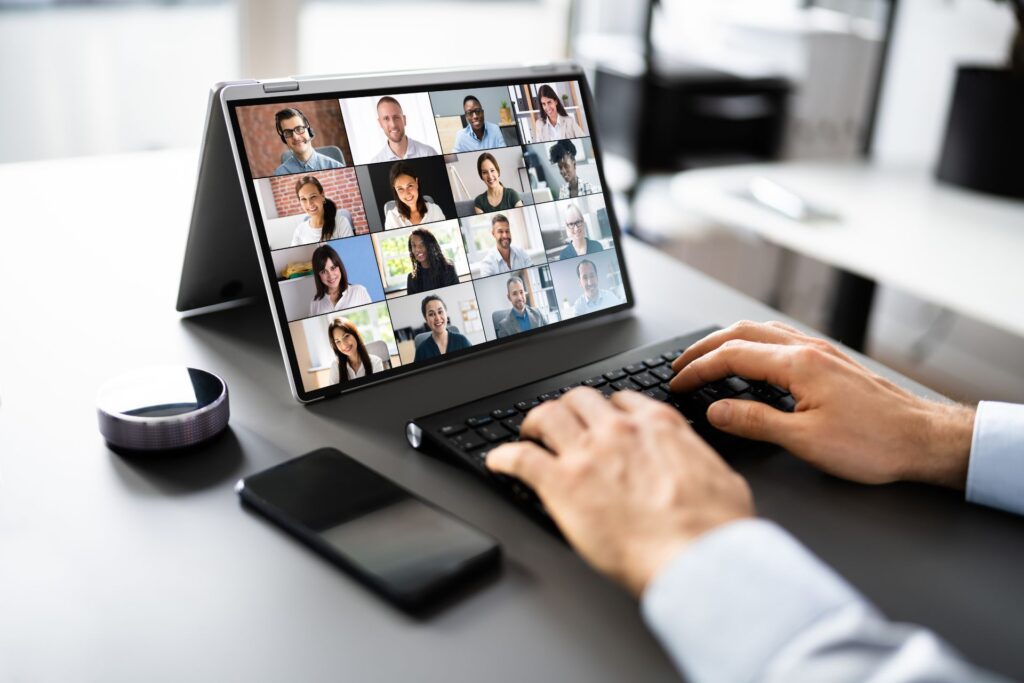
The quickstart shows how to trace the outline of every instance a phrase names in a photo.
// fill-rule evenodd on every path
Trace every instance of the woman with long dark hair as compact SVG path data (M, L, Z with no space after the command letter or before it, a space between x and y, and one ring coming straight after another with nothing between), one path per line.
M448 329L448 318L444 301L438 295L429 295L421 301L421 311L426 326L432 335L423 340L416 349L414 360L419 361L440 356L449 352L468 348L473 345L468 338L463 335Z
M328 333L331 347L336 357L331 368L330 383L333 384L371 375L384 370L383 361L379 357L369 354L358 330L354 324L343 317L338 317L329 324ZM343 377L341 371L341 367L346 369Z
M412 271L407 278L407 293L412 294L459 283L457 272L453 264L445 257L435 236L428 229L420 228L413 231L410 235L408 241Z
M561 101L552 86L545 84L538 89L538 98L540 102L541 113L535 123L535 133L534 142L544 142L562 139L584 137L585 134L574 118L568 114Z
M445 220L444 214L436 204L426 201L420 191L419 175L411 165L405 162L397 162L389 170L389 184L395 205L385 215L385 229L389 229Z
M516 189L504 187L500 179L500 167L496 158L489 152L485 152L478 157L477 163L478 173L486 188L485 192L477 196L474 200L474 213L479 214L493 211L506 210L523 206L523 202Z
M314 250L312 259L316 292L310 303L309 314L312 316L371 303L370 295L364 286L349 282L346 269L337 251L331 245L323 245Z
M354 236L353 226L344 215L338 215L338 209L334 201L326 197L320 181L315 176L302 176L295 184L295 193L305 215L294 231L291 246L295 246Z

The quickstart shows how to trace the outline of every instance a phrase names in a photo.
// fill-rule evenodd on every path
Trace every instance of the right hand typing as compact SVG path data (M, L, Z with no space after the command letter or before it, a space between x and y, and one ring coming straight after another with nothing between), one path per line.
M964 489L973 428L974 410L963 406L942 404L918 397L865 368L831 344L779 322L759 323L744 321L710 335L688 348L672 365L677 374L670 383L673 391L688 392L729 375L767 381L789 391L797 402L793 413L786 413L755 401L721 400L708 407L707 419L716 428L739 436L773 442L827 473L862 483L885 483L900 480L911 480Z

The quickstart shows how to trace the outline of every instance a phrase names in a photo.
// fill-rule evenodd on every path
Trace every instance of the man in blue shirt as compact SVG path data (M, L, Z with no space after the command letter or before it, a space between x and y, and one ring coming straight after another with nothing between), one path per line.
M643 617L688 680L697 683L828 681L834 683L869 681L949 683L1003 680L972 667L927 629L890 622L860 594L778 526L755 517L750 487L687 424L675 409L633 391L618 391L608 401L594 389L578 388L531 411L521 426L522 441L494 449L486 459L489 469L521 478L534 489L569 541L587 560L640 597ZM790 390L798 404L791 414L748 400L724 399L710 405L706 416L714 427L739 436L776 443L825 472L868 485L912 480L966 491L967 500L1024 515L1024 406L984 401L975 409L922 399L871 372L827 342L780 323L741 323L698 341L673 362L672 391L687 392L731 374L769 382Z
M498 338L509 336L545 325L547 321L540 310L528 305L523 280L517 276L512 276L507 281L506 286L508 299L513 307L495 325L495 331Z
M467 126L457 134L453 151L457 153L484 150L493 148L504 147L505 143L500 128L484 119L484 111L478 99L474 95L469 95L464 98L464 110Z
M290 150L292 154L280 165L275 170L274 175L281 175L326 170L345 167L343 163L316 151L311 142L316 135L304 114L298 109L289 108L276 112L275 117L275 126L280 139Z

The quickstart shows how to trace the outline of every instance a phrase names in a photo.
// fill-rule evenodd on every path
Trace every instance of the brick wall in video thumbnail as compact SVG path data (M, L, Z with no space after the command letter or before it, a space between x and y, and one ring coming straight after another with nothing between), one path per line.
M320 181L324 189L325 196L352 212L354 229L358 232L368 229L368 225L360 194L355 170L350 168L310 173ZM293 215L303 213L295 189L295 185L302 175L278 176L270 179L275 205L279 216Z

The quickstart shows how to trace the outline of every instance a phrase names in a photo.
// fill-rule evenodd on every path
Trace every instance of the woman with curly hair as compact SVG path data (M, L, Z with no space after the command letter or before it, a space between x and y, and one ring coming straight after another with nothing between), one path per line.
M549 154L550 163L556 166L565 183L560 189L558 199L567 199L594 193L595 189L590 183L578 177L576 169L576 159L577 149L571 140L560 140L550 147Z
M408 245L412 266L412 270L407 279L407 294L412 294L451 285L458 284L458 276L454 265L446 259L436 238L429 230L420 227L411 233L408 240Z
M328 334L331 347L336 357L331 367L330 374L330 383L334 384L371 375L384 370L382 358L369 354L357 328L352 322L340 316L331 322L328 329ZM344 378L341 372L341 367L345 368Z
M389 183L395 205L386 213L384 228L389 229L445 220L442 210L435 204L425 200L420 191L419 175L411 165L405 162L397 162L391 168L389 174Z

